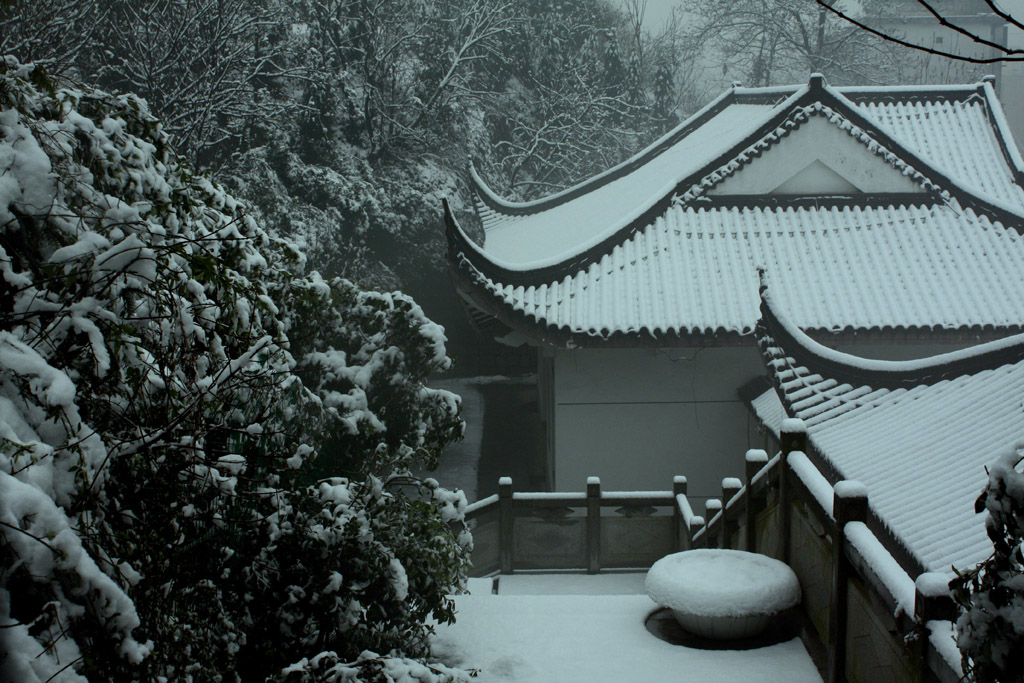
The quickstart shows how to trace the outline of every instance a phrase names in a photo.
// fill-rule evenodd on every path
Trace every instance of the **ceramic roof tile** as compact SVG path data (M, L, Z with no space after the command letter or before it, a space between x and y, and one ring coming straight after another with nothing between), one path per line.
M734 89L633 159L581 185L544 200L518 205L503 203L481 186L477 205L487 233L485 248L473 245L449 218L450 257L476 287L488 291L502 309L517 312L545 327L590 336L649 331L664 333L749 332L757 318L758 268L771 272L798 325L819 330L909 328L1018 327L1024 319L1024 246L1018 232L1024 225L1024 193L1017 180L1024 164L1007 135L1005 121L990 85L931 88L813 88ZM688 189L717 177L726 177L800 123L821 115L852 135L922 187L919 198L871 196L865 206L832 204L777 208L753 202L708 201ZM723 163L721 155L729 147L748 150ZM891 153L903 147L905 160Z
M498 259L512 263L539 263L556 259L602 237L632 220L640 207L652 203L671 191L677 182L713 159L725 149L740 142L778 109L776 105L735 104L714 113L709 119L700 121L693 131L677 140L641 165L620 175L597 191L560 203L542 212L519 215L504 215L489 208L481 201L477 202L486 233L487 250ZM478 192L488 192L485 186L480 186ZM530 207L528 203L512 206ZM491 201L502 202L494 195ZM631 160L624 163L628 170Z
M979 94L962 101L887 98L883 100L862 102L857 105L864 114L935 166L983 193L1018 207L1024 207L1024 191L1015 182L989 118L988 102Z
M928 327L1013 326L1024 320L1024 237L986 217L954 206L838 207L826 212L770 208L694 208L676 206L663 218L615 248L598 263L563 279L538 287L511 287L483 278L484 286L511 309L538 316L538 323L583 334L604 330L611 333L658 327L680 333L722 330L746 334L758 319L758 268L768 271L798 326L815 329ZM556 289L566 296L588 299L592 305L558 306L550 299Z

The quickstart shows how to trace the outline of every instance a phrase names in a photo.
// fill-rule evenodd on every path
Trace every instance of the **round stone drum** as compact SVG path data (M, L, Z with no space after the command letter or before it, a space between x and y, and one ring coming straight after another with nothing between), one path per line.
M762 555L735 550L698 549L668 555L655 563L646 576L646 590L653 601L671 610L682 627L694 635L711 639L730 640L753 637L762 632L777 615L795 606L800 600L800 587L796 576L790 567L784 563Z

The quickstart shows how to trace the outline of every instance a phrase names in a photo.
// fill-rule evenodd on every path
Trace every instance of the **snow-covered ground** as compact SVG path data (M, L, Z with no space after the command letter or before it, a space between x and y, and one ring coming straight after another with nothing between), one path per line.
M493 579L470 579L470 595L456 596L457 624L437 627L433 652L450 665L480 668L479 682L528 681L532 683L613 682L659 683L663 681L740 682L821 683L821 678L799 639L758 649L741 651L692 649L663 642L645 629L645 618L658 607L643 593L643 574L615 574L599 575L555 574L500 576L499 594L492 594Z
M499 576L499 594L506 595L646 595L645 581L646 573L633 572L609 573L583 576L573 573L535 574L522 574ZM472 580L471 591L476 595L476 581L493 581L493 579Z

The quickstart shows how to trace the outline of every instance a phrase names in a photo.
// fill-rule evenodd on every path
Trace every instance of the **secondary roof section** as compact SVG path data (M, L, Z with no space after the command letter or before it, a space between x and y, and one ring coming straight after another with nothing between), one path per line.
M867 486L870 507L892 535L926 570L952 574L951 567L967 568L986 558L992 551L981 514L975 514L974 503L987 481L986 467L1003 454L1018 449L1024 429L1024 410L1020 409L1024 386L1024 334L946 354L914 361L874 361L847 355L820 345L806 335L766 295L757 329L758 343L776 390L788 414L805 420L812 455L825 460L824 473L834 482L840 479L855 479Z

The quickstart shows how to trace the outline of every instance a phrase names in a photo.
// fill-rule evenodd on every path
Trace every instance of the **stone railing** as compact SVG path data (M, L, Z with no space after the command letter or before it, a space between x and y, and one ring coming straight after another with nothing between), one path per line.
M802 610L806 616L805 643L829 682L916 681L928 680L952 683L961 679L958 654L951 639L954 604L935 579L907 560L907 550L893 547L892 535L880 532L868 504L868 492L856 482L830 483L807 454L806 436L795 420L782 430L780 452L770 460L764 450L746 452L744 479L723 479L721 499L708 499L702 514L695 513L688 499L686 477L675 477L672 491L602 492L598 478L589 478L586 493L513 493L511 479L501 479L498 494L470 505L465 518L474 536L474 574L480 576L524 570L584 570L594 573L610 569L645 569L662 556L680 550L708 547L733 548L762 553L788 563L799 577L803 593Z
M681 548L683 516L675 503L676 497L686 493L686 478L677 477L670 491L602 492L599 478L588 478L585 493L540 493L514 492L512 480L506 477L499 480L499 493L470 505L466 514L467 525L474 535L474 575L483 576L496 572L511 573L518 570L577 569L595 573L609 569L647 568L659 558Z

